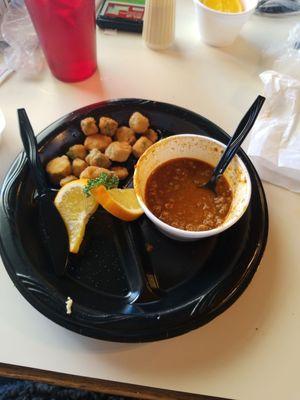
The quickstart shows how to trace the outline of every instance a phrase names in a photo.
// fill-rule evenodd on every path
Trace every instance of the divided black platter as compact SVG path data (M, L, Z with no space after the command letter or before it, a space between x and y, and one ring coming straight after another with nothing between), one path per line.
M268 232L268 214L266 201L261 182L252 164L241 149L239 155L247 167L252 181L252 195L249 207L238 223L220 235L194 242L184 243L171 240L161 234L145 216L131 223L122 222L100 208L90 220L80 254L70 256L68 269L64 278L59 278L51 271L44 254L39 233L35 200L35 189L25 154L21 152L8 173L2 186L0 213L0 247L2 259L10 277L19 291L36 309L53 321L66 328L84 335L110 341L131 342L152 341L172 337L192 330L208 322L228 308L246 288L258 267L265 248ZM53 157L64 153L72 144L83 142L83 135L80 130L80 120L87 116L110 116L122 124L128 124L129 117L135 111L139 111L149 117L152 126L163 137L174 134L191 133L210 136L224 143L228 143L228 135L213 123L195 113L173 105L153 101L133 99L122 99L98 103L75 111L55 122L37 136L42 161L44 165ZM71 315L66 314L65 301L69 295L74 301ZM126 163L132 173L135 160L131 159ZM130 185L131 177L125 184Z

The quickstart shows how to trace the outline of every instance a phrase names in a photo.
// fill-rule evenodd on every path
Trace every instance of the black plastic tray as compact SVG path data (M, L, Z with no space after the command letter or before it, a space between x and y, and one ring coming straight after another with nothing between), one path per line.
M25 155L21 153L14 162L3 183L0 210L0 249L4 264L16 287L33 306L50 319L66 328L87 336L112 341L128 342L151 341L167 338L181 334L205 324L229 307L247 287L259 264L266 244L268 231L268 215L265 197L261 182L253 166L241 149L239 155L248 169L252 184L252 195L249 207L239 222L222 234L195 242L184 243L171 240L160 233L145 216L132 223L125 223L115 218L100 208L89 222L85 241L79 255L70 257L67 276L58 279L50 269L42 249L34 200L35 190ZM173 105L153 101L133 99L123 99L99 103L75 111L53 123L38 136L41 157L44 164L50 159L65 152L69 146L83 140L79 121L86 116L110 116L126 125L132 112L139 111L148 116L152 126L163 137L173 134L188 133L207 135L226 143L229 139L225 132L211 122L197 114ZM66 315L65 301L69 295L74 301L72 315ZM132 173L135 160L130 159L128 165ZM130 184L130 177L126 184Z

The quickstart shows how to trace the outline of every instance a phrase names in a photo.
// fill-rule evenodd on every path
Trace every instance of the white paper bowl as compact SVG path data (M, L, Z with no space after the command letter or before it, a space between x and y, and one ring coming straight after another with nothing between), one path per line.
M237 13L227 13L214 10L206 6L198 0L193 0L197 18L199 34L203 41L208 44L213 46L220 47L231 45L234 41L245 23L254 11L259 0L241 0L244 7L244 11Z
M148 208L145 203L145 190L147 180L154 169L163 163L172 159L185 157L198 159L215 166L219 160L224 149L225 145L218 141L204 136L189 134L171 136L161 140L150 147L140 158L136 166L134 174L134 188L139 202L143 210L147 216L156 226L159 230L167 236L179 241L192 241L218 234L229 228L241 218L248 206L251 195L251 181L247 170L244 164L238 156L235 156L229 165L224 174L232 190L233 198L229 212L221 225L214 229L202 231L187 231L173 227L163 222L154 215Z

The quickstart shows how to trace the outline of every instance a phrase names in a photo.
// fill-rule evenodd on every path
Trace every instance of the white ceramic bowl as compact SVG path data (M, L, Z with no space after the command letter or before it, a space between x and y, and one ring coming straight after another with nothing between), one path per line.
M245 23L254 11L257 5L258 0L241 0L244 8L244 11L237 13L229 13L217 11L206 6L199 0L193 0L197 18L199 34L204 42L210 45L220 47L227 46L233 43Z
M214 229L202 231L187 231L173 227L163 222L154 215L148 208L145 203L145 191L147 179L155 168L167 161L172 159L186 157L200 160L215 166L219 160L225 147L225 145L218 141L204 136L189 134L171 136L161 140L150 147L139 159L134 172L134 188L139 202L143 210L147 216L156 226L159 230L167 236L180 241L193 241L220 233L229 228L241 218L248 206L251 195L251 181L247 170L241 159L237 156L231 161L224 174L231 188L233 195L232 203L229 212L221 225Z

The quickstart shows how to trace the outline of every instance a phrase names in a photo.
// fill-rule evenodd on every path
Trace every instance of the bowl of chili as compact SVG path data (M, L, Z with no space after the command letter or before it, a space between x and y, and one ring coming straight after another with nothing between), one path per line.
M156 226L159 230L167 236L179 241L192 241L218 234L229 228L239 220L247 209L251 196L251 181L246 166L237 155L233 159L218 182L215 193L200 186L208 181L213 170L225 149L224 144L210 137L192 134L183 134L168 137L156 143L143 154L136 165L134 176L134 187L138 200L146 215Z

